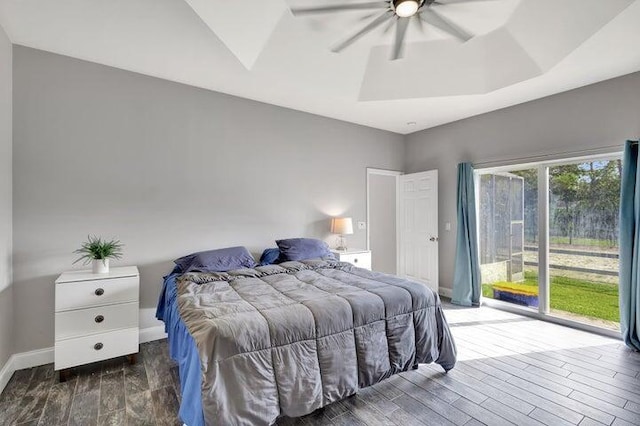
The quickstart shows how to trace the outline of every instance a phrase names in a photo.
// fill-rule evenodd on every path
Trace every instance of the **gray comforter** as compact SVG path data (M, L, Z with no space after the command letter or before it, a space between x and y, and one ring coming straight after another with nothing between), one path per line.
M388 275L369 271L340 262L315 260L237 270L226 273L191 273L183 275L178 282L178 304L180 315L197 345L202 371L202 398L205 422L209 425L270 425L281 415L297 417L354 394L361 388L374 384L392 375L415 367L420 363L438 362L446 371L454 367L456 350L437 295L423 285Z

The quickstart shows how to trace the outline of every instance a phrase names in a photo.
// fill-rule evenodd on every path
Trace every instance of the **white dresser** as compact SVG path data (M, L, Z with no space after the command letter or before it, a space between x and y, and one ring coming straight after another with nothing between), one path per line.
M358 267L365 269L371 270L371 250L353 249L349 249L345 250L330 250L336 257L340 261L350 263Z
M113 268L106 274L94 274L89 271L73 271L63 273L55 282L55 371L61 370L61 380L65 379L65 369L76 366L130 354L129 361L135 364L135 355L139 350L139 273L136 266Z

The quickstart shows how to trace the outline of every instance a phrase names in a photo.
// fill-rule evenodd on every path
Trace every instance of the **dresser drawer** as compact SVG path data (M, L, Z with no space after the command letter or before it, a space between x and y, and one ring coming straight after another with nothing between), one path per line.
M56 312L88 307L127 302L138 301L138 292L139 280L137 276L128 277L82 281L56 284L55 301L55 308Z
M139 334L136 328L97 334L85 337L64 340L55 342L55 370L59 370L75 366L99 361L138 352L139 344Z
M346 254L340 254L340 261L350 263L358 267L366 269L371 269L371 257L370 253L356 253L352 254L348 253Z
M138 302L112 305L61 312L55 314L55 332L56 340L60 340L117 330L138 327Z

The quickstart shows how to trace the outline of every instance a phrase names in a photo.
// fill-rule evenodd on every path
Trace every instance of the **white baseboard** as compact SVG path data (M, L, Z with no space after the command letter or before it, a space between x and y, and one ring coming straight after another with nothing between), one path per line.
M23 369L36 367L42 365L49 364L54 362L54 347L12 354L0 371L0 393L3 391L15 371ZM142 329L140 329L139 336L139 342L142 343L163 339L167 337L164 331L164 326L155 326Z
M38 366L48 364L54 362L54 347L40 349L27 352L19 353L13 355L15 358L14 367L14 371Z
M35 351L23 352L11 355L0 372L0 393L3 391L15 371L52 363L53 361L53 348L47 348L43 349L36 349Z
M447 288L443 287L440 287L438 290L439 294L450 299L452 298L452 289Z
M144 343L152 341L159 340L166 338L167 336L164 329L164 324L159 326L155 326L146 328L140 330L139 337L139 342Z
M0 372L0 393L4 389L15 371L51 363L54 361L54 348L45 348L11 355L5 365Z
M14 366L14 362L15 356L11 355L4 365L0 371L0 393L3 391L9 381L15 370Z

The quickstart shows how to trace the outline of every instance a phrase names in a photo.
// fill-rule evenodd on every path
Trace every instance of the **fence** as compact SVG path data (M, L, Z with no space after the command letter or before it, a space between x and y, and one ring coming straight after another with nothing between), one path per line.
M619 259L619 254L617 253L595 252L583 250L575 250L555 248L549 248L550 253L564 254L594 257L615 259ZM564 265L550 264L548 268L554 269L595 274L610 276L619 276L618 272L616 271L597 269L578 267L579 266ZM536 252L538 251L538 247L532 246L525 246L525 251ZM525 261L525 266L538 266L538 262Z

